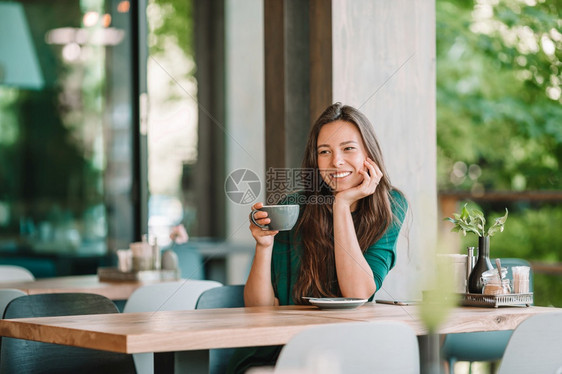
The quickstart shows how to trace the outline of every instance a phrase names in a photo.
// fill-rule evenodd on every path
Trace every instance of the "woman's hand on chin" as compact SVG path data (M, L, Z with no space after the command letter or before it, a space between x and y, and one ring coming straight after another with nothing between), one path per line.
M382 172L376 163L369 158L364 161L365 169L358 172L363 176L362 182L356 186L343 191L338 192L335 196L336 198L334 204L342 204L351 208L357 201L367 196L374 194L379 183L383 176Z

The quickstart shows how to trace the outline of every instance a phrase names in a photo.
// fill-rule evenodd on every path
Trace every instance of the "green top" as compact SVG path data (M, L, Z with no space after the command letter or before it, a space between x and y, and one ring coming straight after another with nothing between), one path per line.
M289 231L281 231L275 237L273 249L271 269L273 287L276 296L279 300L280 305L294 305L291 293L297 279L300 266L300 255L303 251L298 237L295 241L295 228ZM374 243L364 252L364 256L373 273L377 290L381 288L383 281L390 270L394 267L396 259L396 243L407 208L407 203L404 197L399 192L392 190L391 195L391 208L395 218L384 234L378 241ZM293 194L279 204L289 204L293 201L300 201ZM291 260L290 266L288 262L289 256Z
M299 239L295 240L295 234L294 230L280 232L275 236L271 268L272 272L272 283L275 294L279 301L280 305L294 305L291 295L291 291L294 286L300 266L300 254L302 250ZM381 288L384 279L395 264L396 258L396 243L408 206L406 199L399 192L392 190L391 195L391 208L395 218L383 236L369 247L364 254L367 261L373 272L377 289ZM247 369L256 366L274 365L282 346L266 346L262 347L248 347L236 349L230 360L227 373L244 373ZM297 195L292 195L279 204L290 204L294 201L300 201ZM289 265L289 256L291 260Z

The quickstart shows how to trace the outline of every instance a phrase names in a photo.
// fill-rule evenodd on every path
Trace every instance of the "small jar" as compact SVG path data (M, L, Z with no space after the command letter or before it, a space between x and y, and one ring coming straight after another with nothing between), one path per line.
M482 281L486 282L488 280L494 278L498 278L499 281L499 276L498 272L496 268L492 268L492 269L486 271L482 273ZM502 278L506 280L508 270L504 267L503 266L501 270L502 272Z
M511 293L510 279L503 279L501 283L497 280L494 280L487 283L485 283L483 290L483 294L488 295L500 295L507 294Z
M484 285L482 293L488 295L498 295L507 294L511 293L511 289L510 280L504 277L507 275L507 268L502 268L502 278L501 283L497 269L488 270L482 274L482 281Z

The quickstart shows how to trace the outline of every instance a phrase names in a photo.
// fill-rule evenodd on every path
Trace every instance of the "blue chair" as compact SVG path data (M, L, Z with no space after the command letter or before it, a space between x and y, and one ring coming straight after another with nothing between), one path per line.
M212 288L204 292L200 295L195 308L200 309L231 308L244 307L244 285L227 285L227 286ZM229 348L223 349L212 349L209 353L209 374L218 374L225 373L230 359L235 349Z
M176 245L172 247L174 252L178 255L178 266L181 272L181 278L185 279L200 280L205 280L204 268L204 264L203 257L196 248L194 248L186 244L182 244L180 245Z
M119 374L136 373L132 355L61 345L10 338L2 338L0 349L0 373L36 374L41 373L90 373ZM55 293L51 294L25 295L15 298L6 306L3 317L7 319L14 318L41 317L119 313L112 300L100 295L83 293Z
M513 330L508 330L504 331L482 332L452 334L446 335L441 350L441 357L448 362L450 374L454 373L454 364L458 361L467 361L471 363L477 361L485 361L492 362L501 360L505 351L508 342L512 334ZM530 266L529 262L525 260L516 258L500 258L502 267L510 268L514 266ZM533 290L533 277L531 271L529 288L532 293ZM507 276L512 281L512 273L510 269Z
M225 286L212 288L203 292L198 299L195 308L198 309L231 308L245 307L244 298L244 284L241 285L227 285Z
M0 289L0 318L3 318L5 307L14 299L21 296L26 296L26 295L23 291L16 289Z

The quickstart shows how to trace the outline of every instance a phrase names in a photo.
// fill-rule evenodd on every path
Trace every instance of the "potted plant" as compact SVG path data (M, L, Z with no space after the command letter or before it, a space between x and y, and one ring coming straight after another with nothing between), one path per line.
M477 209L468 209L465 203L460 214L456 213L451 217L444 218L455 225L451 230L453 232L462 232L465 236L469 233L475 233L478 237L478 259L469 277L468 284L468 291L471 293L481 293L483 286L481 278L483 272L493 268L489 257L490 251L490 237L504 230L504 226L508 216L508 212L507 208L504 216L495 219L492 225L486 231L486 220L483 213Z

